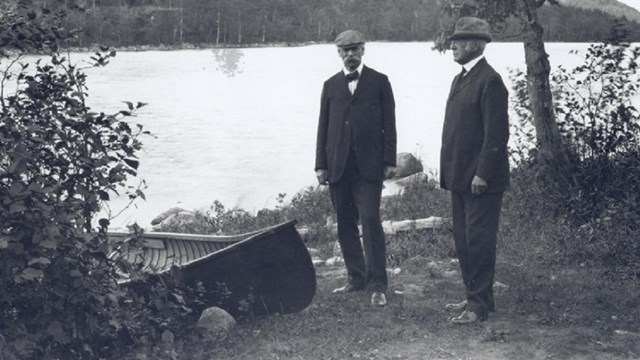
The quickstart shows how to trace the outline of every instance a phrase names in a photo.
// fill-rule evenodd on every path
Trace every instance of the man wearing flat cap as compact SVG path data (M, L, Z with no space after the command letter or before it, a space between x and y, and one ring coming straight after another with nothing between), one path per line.
M450 320L457 324L468 324L487 319L488 313L494 311L493 285L496 254L496 243L503 193L509 186L509 170L507 144L509 135L508 114L508 92L500 76L487 62L483 55L486 44L492 41L489 24L484 20L473 17L462 17L456 23L454 33L449 37L454 60L462 66L461 73L454 78L447 101L443 128L440 164L440 187L451 191L454 242L466 292L466 301L446 305L444 309L461 312Z
M396 162L395 101L388 77L362 64L365 40L360 31L348 30L338 35L335 40L338 52L344 66L342 70L325 81L322 90L316 149L315 171L320 184L328 184L332 203L337 217L338 237L349 279L344 286L334 290L334 294L365 290L370 292L370 303L375 306L385 306L387 301L385 296L387 285L385 238L380 219L380 204L383 180L392 176ZM362 226L362 243L360 239L358 223Z

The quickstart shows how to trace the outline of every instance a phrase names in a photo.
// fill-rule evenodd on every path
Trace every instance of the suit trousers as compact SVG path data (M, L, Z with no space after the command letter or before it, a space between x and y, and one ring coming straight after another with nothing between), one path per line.
M358 171L354 156L350 154L345 172L337 182L330 184L330 194L333 206L337 217L338 237L350 283L359 288L365 288L370 291L387 292L386 254L385 237L381 223L380 214L380 206L382 187L382 181L365 181ZM358 221L362 224L362 244L359 237Z
M479 316L485 316L488 312L495 311L493 287L496 257L496 244L503 193L486 193L479 195L475 195L468 193L451 192L452 196L453 231L455 246L465 287L467 300L467 310L473 311Z

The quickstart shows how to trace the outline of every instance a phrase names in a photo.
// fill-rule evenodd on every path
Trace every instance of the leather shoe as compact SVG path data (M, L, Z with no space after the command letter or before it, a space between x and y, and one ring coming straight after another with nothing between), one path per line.
M371 305L376 306L385 306L387 303L386 297L384 293L380 292L373 292L371 296Z
M475 323L481 321L485 321L487 317L485 316L487 315L480 316L473 312L472 311L464 310L459 316L451 318L451 322L455 324L461 325L465 325Z
M462 311L466 309L467 302L465 299L464 301L457 303L450 303L446 304L444 308L446 311L457 312Z
M363 287L359 287L350 283L338 288L337 288L332 291L332 293L336 294L354 292L363 290Z

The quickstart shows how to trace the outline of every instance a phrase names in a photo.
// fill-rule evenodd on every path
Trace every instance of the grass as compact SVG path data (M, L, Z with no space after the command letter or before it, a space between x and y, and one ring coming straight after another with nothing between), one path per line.
M562 274L552 281L547 278L552 272L541 273L533 281L520 267L515 269L509 264L500 263L497 270L498 280L510 286L505 290L496 292L498 311L485 323L463 327L453 325L447 320L450 315L443 310L444 303L460 299L463 290L459 277L435 277L421 266L404 266L400 274L390 274L389 305L383 308L373 308L368 303L368 293L334 295L330 291L344 282L344 271L339 268L318 267L318 286L316 296L311 306L299 313L258 318L239 322L227 338L212 340L193 335L176 354L176 359L266 360L271 359L376 359L560 359L632 359L640 356L640 345L636 344L638 335L618 335L625 331L637 334L639 330L637 315L640 308L638 302L628 303L638 288L616 284L603 288L593 281L590 268ZM455 269L455 263L444 261L441 266ZM403 290L403 295L397 294L393 290Z
M387 238L390 274L389 305L383 308L371 308L367 294L332 295L331 290L347 281L343 266L316 268L318 284L314 302L304 311L284 316L273 316L240 321L226 338L208 339L195 331L187 331L173 343L133 351L131 359L225 359L229 360L252 359L546 359L640 359L640 289L634 268L603 262L605 256L597 251L616 252L620 247L615 241L605 248L596 247L579 248L586 230L577 228L568 220L551 212L543 187L531 186L531 177L515 175L512 189L505 195L498 244L496 303L497 309L486 323L464 327L452 325L443 309L445 303L462 300L463 290L454 253L450 229L412 231ZM290 204L282 203L278 210L261 214L274 220L301 214L301 224L313 229L306 239L307 245L320 250L319 256L326 259L335 253L335 236L326 223L331 214L326 190L309 188L298 194ZM395 220L449 215L448 194L435 186L432 180L410 183L403 193L384 199L382 212L385 219ZM631 228L622 226L626 232L620 233L621 221L612 220L616 227L601 223L588 232L591 243L604 242L614 233L622 244L638 238ZM232 216L219 206L206 222L224 230L226 219L241 219L247 225L247 216Z

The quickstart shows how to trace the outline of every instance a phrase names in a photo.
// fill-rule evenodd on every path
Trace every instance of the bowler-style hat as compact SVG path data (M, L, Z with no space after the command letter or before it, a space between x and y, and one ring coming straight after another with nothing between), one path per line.
M456 23L454 33L448 38L449 40L472 39L484 40L488 42L492 42L492 36L490 32L490 25L486 21L476 17L461 17Z
M364 36L359 32L355 30L346 30L338 35L335 40L336 45L339 47L345 47L354 45L359 44L364 44L365 40Z

